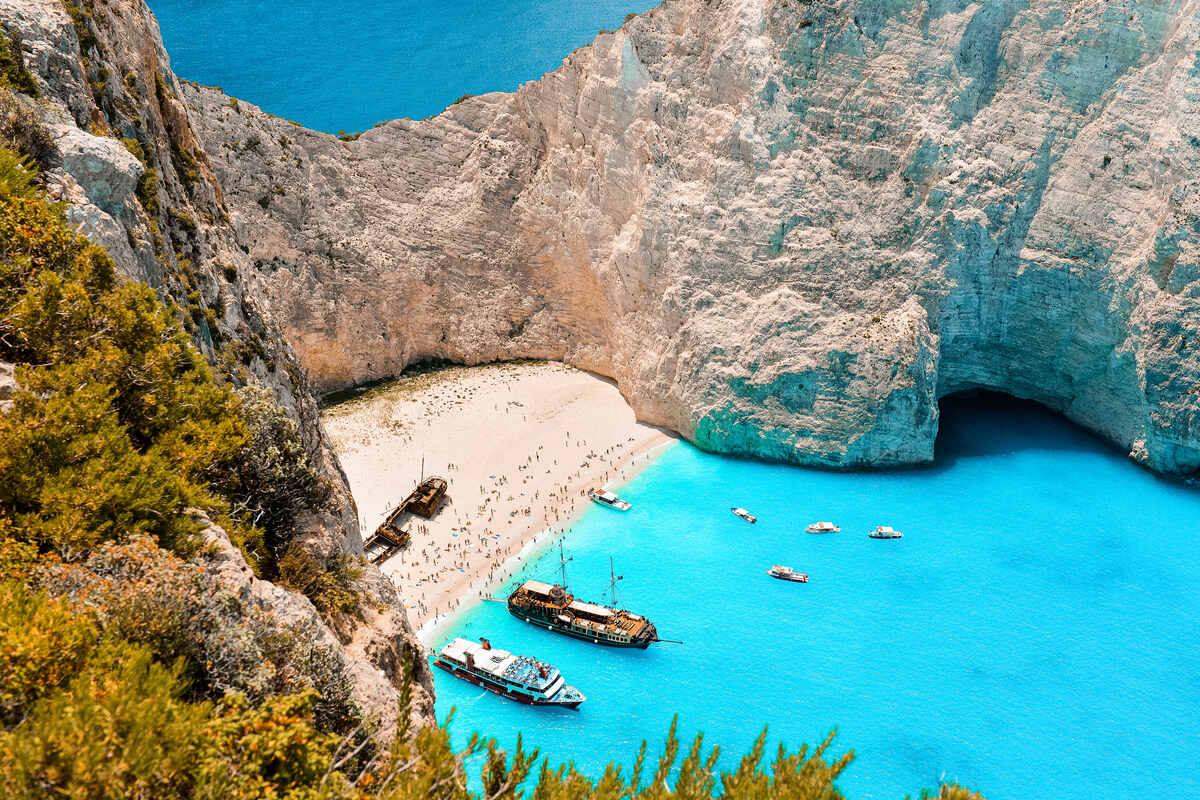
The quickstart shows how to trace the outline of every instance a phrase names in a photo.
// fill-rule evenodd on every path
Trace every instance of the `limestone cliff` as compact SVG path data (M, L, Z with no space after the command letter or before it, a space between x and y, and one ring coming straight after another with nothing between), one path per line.
M296 355L256 296L251 262L230 218L220 187L192 127L177 78L171 72L155 20L141 0L112 0L94 4L89 0L0 0L0 23L19 34L24 62L39 86L41 99L19 98L23 107L53 134L54 146L44 173L51 195L66 201L68 217L112 255L119 269L131 278L147 282L180 308L182 320L199 348L236 385L263 385L298 424L309 460L331 489L328 502L301 515L295 535L319 558L362 551L356 511L344 477L321 427L313 394ZM415 660L418 681L417 712L431 716L431 679L394 588L374 567L368 566L359 587L367 602L366 622L345 621L335 633L304 597L247 576L248 570L235 552L239 568L212 572L220 579L230 579L232 592L269 606L286 627L292 622L321 641L337 641L360 706L391 724L405 657Z
M470 98L425 121L392 121L347 142L306 130L209 89L184 85L180 91L257 276L254 281L321 391L391 375L418 358L444 358L468 362L523 356L558 359L614 377L642 419L675 428L707 449L839 467L917 463L932 459L940 396L982 386L1038 400L1118 444L1155 470L1189 475L1200 467L1198 192L1200 171L1200 16L1193 1L1086 3L1062 0L669 0L569 56L560 69L515 92Z

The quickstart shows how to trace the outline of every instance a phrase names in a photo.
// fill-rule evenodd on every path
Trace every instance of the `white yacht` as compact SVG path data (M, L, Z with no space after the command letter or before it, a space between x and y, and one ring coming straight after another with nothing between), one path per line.
M622 511L627 511L631 508L631 504L627 501L623 500L613 493L603 489L591 489L589 492L590 499L600 505Z
M780 565L774 565L767 572L768 576L783 580L795 582L807 583L809 579L808 574L795 572L791 567Z
M823 534L827 533L840 532L841 529L832 522L823 521L807 525L806 532L812 534Z
M746 509L739 507L730 508L733 514L746 521L753 524L757 521L757 518Z
M903 537L903 533L889 526L878 526L867 535L871 538L880 539L898 539Z

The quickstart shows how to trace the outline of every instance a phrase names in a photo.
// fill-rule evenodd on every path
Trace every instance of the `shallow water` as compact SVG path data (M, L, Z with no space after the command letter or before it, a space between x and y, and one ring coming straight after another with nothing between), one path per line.
M768 722L771 739L794 745L823 738L833 727L858 756L840 786L854 798L899 798L949 778L974 786L993 800L1039 797L1085 800L1140 797L1160 786L1176 797L1200 797L1200 731L1195 710L1200 706L1200 536L1200 492L1157 479L1089 436L1034 405L990 400L945 404L938 468L870 474L838 474L721 458L678 444L620 492L635 504L625 516L596 507L566 537L570 588L586 599L607 599L609 554L622 574L621 603L655 620L661 636L685 641L635 652L597 648L517 622L500 604L486 603L466 614L452 634L490 637L495 645L551 661L589 697L579 712L523 707L436 671L439 716L457 707L453 733L461 743L477 728L511 746L519 730L554 761L572 760L594 775L609 758L630 764L643 738L657 746L676 711L685 739L700 730L735 760ZM789 564L813 576L807 585L773 581L763 573L773 563ZM529 566L527 575L552 581L557 574L557 551ZM906 533L900 541L870 541L864 533L876 524L892 524ZM806 535L805 523L833 519L844 532L825 536ZM730 505L745 505L760 516L753 527L730 515Z
M571 50L591 42L600 28L618 28L627 13L645 11L658 3L648 0L462 0L431 3L412 0L182 0L148 0L159 21L174 71L181 77L221 88L270 112L329 133L363 130L378 122L401 117L419 118L436 114L462 95L511 90L558 67Z

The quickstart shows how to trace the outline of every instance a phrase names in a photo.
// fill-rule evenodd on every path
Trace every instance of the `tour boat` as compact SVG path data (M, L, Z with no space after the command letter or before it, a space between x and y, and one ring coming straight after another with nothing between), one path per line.
M598 644L617 647L646 649L653 642L659 641L655 626L642 616L623 610L581 601L569 594L563 586L529 580L520 585L507 599L507 608L512 615L528 623L542 627L549 631Z
M631 504L609 491L602 489L593 489L589 491L589 498L600 505L622 511L627 511L631 508Z
M902 533L889 526L878 526L867 535L871 538L880 539L898 539L903 537Z
M767 572L768 575L775 578L788 581L807 583L809 579L808 575L804 573L797 573L790 567L779 565L774 565Z
M565 566L568 560L562 552L560 543L560 561L562 569L562 586L529 579L518 586L507 598L507 610L517 618L550 631L597 644L616 647L645 649L652 643L660 641L656 628L649 620L642 616L623 609L584 602L576 598L566 590ZM623 579L616 575L610 558L611 599L615 606L617 582Z
M567 684L556 668L531 657L516 655L504 650L492 648L487 638L477 643L461 638L456 638L442 649L435 658L434 665L458 677L516 701L532 705L556 705L576 709L586 698L577 688Z
M820 534L836 532L840 532L841 529L832 522L816 522L806 527L806 532L812 534Z
M752 524L756 522L757 518L744 508L739 507L730 508L732 513L742 519Z

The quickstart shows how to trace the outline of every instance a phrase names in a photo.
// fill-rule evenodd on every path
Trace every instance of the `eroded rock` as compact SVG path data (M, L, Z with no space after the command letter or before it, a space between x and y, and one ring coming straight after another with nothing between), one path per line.
M1114 442L1157 471L1186 474L1200 467L1198 188L1200 169L1200 18L1187 2L867 2L863 0L670 0L566 57L561 68L516 91L467 99L428 121L389 121L349 143L298 127L206 88L182 90L269 303L320 391L382 378L423 357L476 363L519 356L558 359L613 377L643 420L674 428L708 449L835 467L918 463L932 459L939 397L961 389L989 388L1040 401Z

